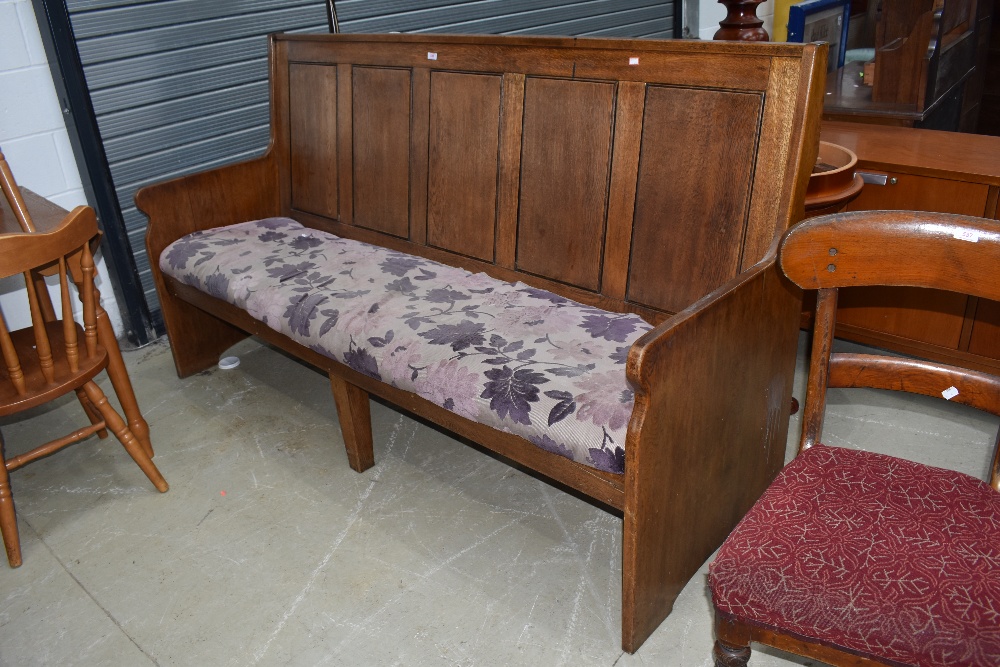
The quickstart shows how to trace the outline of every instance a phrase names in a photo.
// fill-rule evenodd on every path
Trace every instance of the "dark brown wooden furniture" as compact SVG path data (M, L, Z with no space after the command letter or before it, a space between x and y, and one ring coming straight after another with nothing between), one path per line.
M713 39L718 40L769 41L769 37L763 26L763 22L756 14L757 6L761 4L764 0L717 0L726 7L727 16L720 21L720 29L714 34Z
M932 211L997 218L1000 189L1000 138L994 137L853 123L823 122L822 139L846 147L858 155L858 171L869 179L857 199L850 203L847 210L877 210L894 209ZM838 337L992 373L1000 370L1000 303L961 294L901 288L848 288L841 293L837 330Z
M4 363L0 373L0 415L14 415L56 399L70 392L76 392L91 425L7 459L0 437L0 527L10 567L18 567L22 561L14 506L8 473L96 433L105 438L109 428L158 490L165 493L168 487L143 445L110 404L93 378L109 366L111 355L99 339L97 319L98 297L94 284L95 267L90 244L98 235L97 222L93 209L81 206L62 218L58 225L44 231L36 228L25 199L15 183L6 162L0 152L0 183L9 207L22 229L0 233L0 278L23 273L32 326L9 332L5 319L0 316L0 349ZM53 268L59 279L62 317L56 316L42 277ZM82 328L72 317L71 281L77 286L82 304Z
M329 373L352 468L361 471L374 463L367 395L376 394L624 513L622 643L634 652L669 612L676 595L771 480L784 456L800 294L778 276L774 255L777 236L801 215L806 182L815 157L825 49L818 46L532 38L389 35L279 36L271 41L272 144L262 158L144 188L135 199L150 218L147 243L178 374L187 376L217 363L220 353L250 332ZM340 235L545 289L606 310L638 313L658 326L632 346L626 371L637 396L627 438L624 475L601 473L360 374L280 335L247 313L160 274L157 261L166 245L197 230L279 215Z
M974 130L976 107L982 92L982 78L975 72L983 41L987 40L991 9L990 2L979 0L882 0L875 30L875 52L874 67L867 70L874 81L864 79L862 62L849 62L828 77L824 117L828 120L849 120L890 125L948 130Z
M789 232L782 245L781 266L786 275L804 289L816 289L818 303L799 455L784 471L722 547L710 573L716 610L716 666L747 665L752 641L838 665L920 664L991 665L1000 660L1000 627L987 610L1000 604L1000 586L993 575L1000 552L1000 442L993 453L989 486L968 476L867 452L820 445L827 387L872 387L939 397L1000 415L1000 378L994 375L888 355L832 353L838 287L867 285L918 286L1000 300L1000 223L993 220L935 213L859 212L812 218Z

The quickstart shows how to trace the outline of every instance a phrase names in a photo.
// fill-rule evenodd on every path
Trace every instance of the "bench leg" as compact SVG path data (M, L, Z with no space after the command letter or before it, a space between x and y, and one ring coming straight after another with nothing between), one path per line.
M374 459L369 397L367 392L331 373L329 376L350 467L357 472L363 472L374 465Z
M217 364L221 353L238 342L248 337L248 333L174 296L158 284L158 291L163 316L178 377L184 378L208 369Z

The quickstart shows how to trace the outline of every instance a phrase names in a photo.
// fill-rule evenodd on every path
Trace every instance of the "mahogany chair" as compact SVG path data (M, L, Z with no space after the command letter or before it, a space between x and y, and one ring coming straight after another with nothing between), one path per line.
M989 484L964 474L888 456L820 444L827 387L872 387L935 396L1000 415L1000 377L909 358L869 354L832 353L838 287L869 285L913 286L942 289L1000 301L1000 221L944 214L881 211L837 214L810 219L793 228L782 241L781 266L786 275L801 288L819 290L800 450L720 548L709 574L716 617L715 665L748 665L752 641L838 665L1000 665L1000 446L993 454Z
M112 406L93 378L107 368L113 357L98 333L98 296L94 283L95 267L90 245L99 234L93 208L78 206L49 231L37 231L0 152L0 185L23 230L0 234L0 278L23 274L32 325L11 332L0 312L0 350L4 362L0 370L0 416L14 415L74 391L89 419L91 425L7 459L0 439L0 527L10 567L22 564L15 512L9 478L10 472L96 433L105 438L109 428L157 489L164 493L169 487L151 459L150 453ZM43 277L47 274L58 275L63 317L56 317ZM82 306L82 328L73 318L73 298L70 283L76 284Z

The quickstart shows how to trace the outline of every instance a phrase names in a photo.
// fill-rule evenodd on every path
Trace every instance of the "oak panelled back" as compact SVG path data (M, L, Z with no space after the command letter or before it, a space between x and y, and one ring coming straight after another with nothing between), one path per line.
M653 315L679 311L761 259L775 237L789 225L804 190L800 152L808 90L793 93L815 65L816 46L765 45L540 38L511 41L485 37L341 35L274 37L273 150L290 165L288 183L282 183L282 209L307 224L510 278L515 277L611 308L635 310Z

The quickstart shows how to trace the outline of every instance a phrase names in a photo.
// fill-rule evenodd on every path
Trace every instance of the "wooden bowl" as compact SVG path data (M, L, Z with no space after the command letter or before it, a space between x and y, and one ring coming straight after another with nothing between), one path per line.
M818 157L807 187L805 206L807 217L841 210L860 193L863 183L861 177L855 173L857 161L857 156L847 148L827 142L820 141Z

